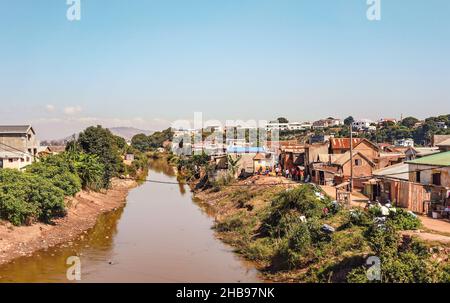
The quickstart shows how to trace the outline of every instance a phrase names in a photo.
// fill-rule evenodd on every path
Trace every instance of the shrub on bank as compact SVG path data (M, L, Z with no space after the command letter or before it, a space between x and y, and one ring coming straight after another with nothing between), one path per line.
M45 222L49 222L53 217L65 214L64 201L64 191L57 187L46 179L32 174L25 174L18 171L6 169L0 170L0 218L10 221L13 225L20 225L35 220L39 220Z
M273 197L269 205L249 210L242 210L220 221L217 230L223 234L227 242L236 246L238 251L249 259L263 264L274 277L288 280L311 282L368 282L366 261L368 256L377 256L382 260L382 282L449 282L450 265L434 261L426 247L418 241L402 237L399 231L420 228L420 220L410 213L401 209L391 209L388 216L382 216L381 209L375 207L367 211L361 209L351 210L341 210L315 187L311 185L301 185L293 189L281 191ZM229 196L229 203L239 209L249 201L262 196L242 188Z
M73 196L81 190L81 181L79 177L76 173L72 162L68 158L64 153L60 155L50 156L32 164L26 169L26 174L30 174L38 176L42 178L46 179L54 185L62 190L66 196Z

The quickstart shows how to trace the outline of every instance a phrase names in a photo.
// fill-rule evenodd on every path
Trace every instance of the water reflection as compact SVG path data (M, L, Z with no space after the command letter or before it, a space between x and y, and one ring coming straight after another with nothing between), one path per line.
M230 247L226 246L214 237L209 209L193 200L191 195L186 194L189 190L187 186L176 184L161 184L144 182L141 186L130 192L125 208L101 216L94 228L72 243L67 243L55 248L40 252L31 257L24 257L0 268L1 281L36 282L66 282L67 257L77 255L81 257L82 266L82 282L258 282L257 271L234 255ZM151 161L148 178L165 182L176 182L175 172L163 159Z
M42 250L30 257L22 257L17 259L12 262L0 267L0 282L54 282L67 281L66 276L67 267L66 262L67 258L71 256L79 256L83 265L89 265L91 261L108 260L111 256L114 236L117 234L117 225L123 213L123 207L107 214L104 214L99 217L95 227L80 236L75 240L46 250Z

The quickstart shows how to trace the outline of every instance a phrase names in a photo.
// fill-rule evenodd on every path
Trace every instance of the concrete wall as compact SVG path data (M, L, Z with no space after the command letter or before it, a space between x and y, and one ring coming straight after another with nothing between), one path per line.
M3 169L4 168L21 169L26 166L30 164L36 159L31 155L37 155L37 149L39 144L35 135L31 130L26 134L0 134L0 142L6 145L0 145L1 149L0 150L1 151L14 155L7 158L2 158ZM19 151L30 154L21 155ZM11 148L7 147L11 145Z
M353 176L356 177L367 177L372 175L373 166L372 168L372 166L365 158L358 154L356 154L353 158L353 162L355 163L355 160L359 160L361 163L361 165L357 166L354 164L353 167ZM344 164L343 169L343 173L344 177L349 177L351 174L351 164L349 160L348 162Z
M450 167L438 168L433 168L433 166L412 164L409 164L410 175L409 179L412 183L416 181L416 175L415 171L420 170L420 183L426 185L432 184L432 174L440 172L441 174L441 186L446 187L450 187Z
M355 147L354 148L355 151L359 151L360 152L368 158L372 160L378 157L379 155L379 153L372 145L365 141L363 141Z

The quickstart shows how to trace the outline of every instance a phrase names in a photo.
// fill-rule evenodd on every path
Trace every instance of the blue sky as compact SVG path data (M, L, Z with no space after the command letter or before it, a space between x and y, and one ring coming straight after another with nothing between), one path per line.
M202 111L206 119L270 119L280 116L299 121L312 120L330 116L345 117L350 114L362 118L398 117L402 114L421 117L450 112L450 0L382 0L381 21L371 22L366 19L367 0L81 0L81 21L69 22L66 18L67 0L0 0L0 113L3 123L33 123L45 138L55 138L66 135L90 124L103 124L107 126L132 125L142 128L156 129L168 126L174 119L192 119L194 111Z

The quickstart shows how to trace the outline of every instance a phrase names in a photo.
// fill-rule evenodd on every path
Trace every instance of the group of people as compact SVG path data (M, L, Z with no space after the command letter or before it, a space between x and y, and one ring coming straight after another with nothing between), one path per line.
M291 180L299 182L308 182L307 177L305 177L305 172L298 167L293 167L290 169L285 169L280 165L276 165L273 167L266 166L265 168L261 167L260 166L257 172L258 175L277 176L282 176Z
M280 165L276 165L274 170L275 170L276 177L277 176L283 176L294 181L304 181L304 171L297 167L293 167L290 169L283 169Z

